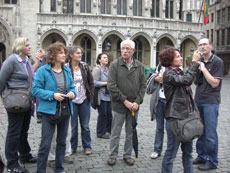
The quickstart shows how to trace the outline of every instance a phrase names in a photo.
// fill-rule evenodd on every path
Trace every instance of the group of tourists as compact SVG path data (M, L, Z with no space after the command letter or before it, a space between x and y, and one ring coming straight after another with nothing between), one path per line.
M53 166L56 173L64 173L63 162L69 158L70 154L75 154L78 147L78 119L81 129L82 146L86 155L92 154L90 127L91 102L95 105L98 112L98 117L96 131L97 138L110 139L109 156L106 164L111 166L115 165L118 154L120 137L123 124L125 123L125 139L123 159L127 165L132 166L135 162L132 157L133 141L133 128L132 124L133 118L137 121L139 109L144 97L147 88L147 93L152 95L150 104L152 119L157 121L154 150L150 157L155 160L160 156L162 151L165 125L167 133L167 147L162 164L162 173L168 173L172 172L174 160L180 145L183 153L182 158L184 172L193 173L193 164L201 164L197 169L204 170L216 169L218 164L217 154L218 148L217 124L220 99L220 92L223 73L223 61L218 57L211 53L212 45L209 39L204 38L199 41L199 51L194 52L190 66L185 74L182 68L183 59L178 49L171 47L167 47L160 52L159 56L160 64L153 75L146 81L143 64L133 57L135 50L135 43L131 40L125 40L121 42L121 56L113 61L108 67L109 61L107 53L100 53L96 59L96 66L92 71L86 62L82 61L83 48L76 46L68 49L61 43L57 42L50 45L47 50L47 56L42 48L37 51L35 65L31 65L29 57L30 51L30 41L23 36L15 40L12 50L13 54L4 61L0 73L0 92L8 117L8 129L6 137L5 153L7 161L6 167L9 172L20 173L29 172L18 163L37 163L37 173L45 173L48 160L53 162ZM198 155L196 159L192 158L192 147L193 141L183 142L176 136L172 128L172 122L176 119L184 119L192 110L197 110L204 126L203 134L198 138L196 148ZM41 141L37 157L32 156L30 146L28 142L28 132L31 118L35 111L37 115L38 121L42 123L41 134ZM22 94L24 98L29 98L29 108L24 105L18 106L9 104L10 94L17 100ZM194 80L196 85L195 101L193 100L192 91L190 87ZM33 108L36 101L37 109Z

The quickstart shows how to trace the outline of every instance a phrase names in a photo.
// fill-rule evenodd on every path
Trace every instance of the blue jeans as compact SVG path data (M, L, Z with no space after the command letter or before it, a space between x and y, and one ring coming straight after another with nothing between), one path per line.
M55 116L53 115L47 115L43 114L42 117L42 137L39 150L38 152L37 169L37 173L45 173L46 171L46 166L48 158L48 156L52 140L55 129L57 127L56 149L55 164L55 173L58 173L63 171L64 169L62 165L63 161L64 161L66 146L66 140L69 124L69 118L71 117L63 117L62 119L55 121L56 122L51 121L51 116Z
M89 124L90 118L90 101L87 99L86 98L82 104L77 104L73 103L73 115L71 121L72 130L71 143L71 148L75 150L77 150L78 144L78 117L79 117L81 129L81 133L82 145L84 149L91 149L91 140Z
M7 161L7 168L13 168L18 166L18 158L19 160L18 151L20 154L20 159L26 159L24 160L31 158L32 156L30 153L31 149L28 142L28 132L31 118L30 111L26 112L20 113L7 113L8 115L8 128L6 137L5 152L6 157Z
M100 137L101 137L107 133L105 132L111 133L112 114L111 103L110 101L105 101L101 100L100 106L98 107L98 111L97 128L97 136Z
M156 123L156 128L155 139L154 148L154 152L158 153L160 155L162 151L164 135L164 124L165 110L166 100L160 99L159 98L157 106Z
M171 130L170 124L170 120L166 120L167 141L167 149L164 156L162 164L162 173L172 173L173 167L173 163L177 153L178 149L181 143L182 157L182 161L184 170L185 173L193 173L193 166L192 161L193 163L192 152L193 151L192 146L193 142L192 141L190 142L182 143L178 140Z
M218 153L218 136L217 132L218 118L219 104L202 104L196 103L198 109L200 113L200 115L204 125L204 131L197 141L196 146L196 150L198 154L198 159L205 162L208 166L216 168L218 164L218 157L217 159Z

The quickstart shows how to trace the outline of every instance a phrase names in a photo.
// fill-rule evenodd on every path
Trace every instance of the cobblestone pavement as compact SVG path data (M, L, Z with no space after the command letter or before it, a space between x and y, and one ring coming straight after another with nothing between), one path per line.
M127 173L136 173L134 172L149 173L151 172L156 173L160 172L163 156L161 156L157 159L151 159L150 155L153 150L155 131L155 121L150 121L149 104L150 96L146 95L144 102L141 107L139 116L137 129L139 141L139 161L133 166L126 166L122 159L124 144L124 140L125 136L123 127L120 142L119 155L117 159L117 164L112 167L107 165L106 162L108 158L109 146L109 140L97 138L96 135L96 129L97 111L92 110L90 123L91 131L93 154L89 156L84 155L80 140L77 153L72 156L74 160L74 164L64 164L66 173L99 173L104 172ZM218 127L219 139L219 164L218 169L209 172L217 173L221 172L230 173L230 118L229 114L230 108L230 94L229 90L230 82L230 78L226 78L223 80L222 95L222 103L220 107L219 123ZM40 141L41 125L36 123L36 119L32 117L29 133L29 142L31 146L33 155L37 155ZM4 156L5 137L7 129L7 115L3 111L1 102L0 105L0 150L2 156ZM181 151L179 151L175 160L173 172L178 173L183 172L181 157ZM26 164L26 168L32 173L36 172L36 164ZM166 147L166 137L165 135L163 154L164 154ZM194 166L194 173L199 173L197 166ZM194 142L194 148L193 157L196 158L195 147L195 140ZM47 172L49 173L54 171L48 167Z

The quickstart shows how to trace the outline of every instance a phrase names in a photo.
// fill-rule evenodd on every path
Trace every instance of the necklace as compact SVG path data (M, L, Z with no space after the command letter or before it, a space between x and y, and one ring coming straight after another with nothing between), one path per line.
M81 68L79 66L75 66L73 67L74 71L77 71Z

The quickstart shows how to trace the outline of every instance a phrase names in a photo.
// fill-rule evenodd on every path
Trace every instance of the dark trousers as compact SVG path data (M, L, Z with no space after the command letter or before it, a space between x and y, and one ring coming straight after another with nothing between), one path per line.
M31 118L30 113L30 111L22 113L8 113L8 129L6 138L5 153L7 161L7 167L9 168L13 168L17 166L18 166L18 158L19 160L18 151L20 154L20 159L26 160L27 159L33 157L30 153L31 149L28 142L28 132Z
M51 120L51 116L55 116L53 115L44 115L43 113L42 118L42 137L38 154L37 169L37 173L44 173L46 172L46 168L48 157L49 152L54 132L56 127L57 127L56 149L55 164L55 173L63 172L64 168L63 168L62 164L64 160L66 147L66 139L68 130L69 122L69 117L64 117L60 120L54 121Z
M112 116L111 102L109 101L105 101L101 100L100 106L98 107L98 111L97 128L97 136L100 137L106 134L106 132L111 133Z

